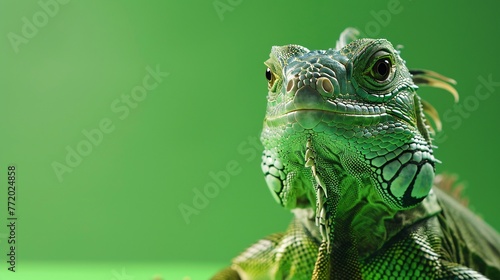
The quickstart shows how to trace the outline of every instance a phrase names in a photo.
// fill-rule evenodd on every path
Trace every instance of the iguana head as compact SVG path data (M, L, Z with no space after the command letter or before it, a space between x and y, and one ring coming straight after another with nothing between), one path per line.
M421 70L409 71L398 51L386 39L359 39L346 44L343 37L334 49L311 51L299 45L290 45L272 48L269 60L265 61L268 84L268 104L261 140L265 148L262 166L268 185L277 201L288 208L309 207L316 202L315 184L324 183L341 201L344 197L349 198L346 208L365 198L393 209L407 209L417 204L427 196L432 186L436 160L433 155L429 126L423 111L435 118L436 127L440 125L436 112L431 106L420 99L416 92L418 84L431 85L448 89L456 94L446 82L452 81L434 72ZM316 170L314 174L307 166L308 159L313 159Z

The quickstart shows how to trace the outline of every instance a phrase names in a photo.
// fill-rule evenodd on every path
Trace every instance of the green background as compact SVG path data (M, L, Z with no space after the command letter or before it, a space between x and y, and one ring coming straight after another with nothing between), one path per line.
M266 104L265 61L272 46L293 43L317 50L333 47L341 31L348 26L357 27L365 34L388 39L395 45L403 45L402 55L409 67L431 69L456 79L461 101L455 106L451 96L443 91L423 87L419 93L442 113L444 128L435 154L443 162L437 168L439 172L459 174L459 180L465 183L473 209L495 228L500 229L498 206L500 191L497 181L499 160L498 111L500 86L494 86L488 97L480 101L475 93L480 76L500 82L497 53L500 34L498 1L395 1L244 1L238 0L202 1L118 1L76 0L58 4L58 10L43 23L43 7L36 1L1 0L0 5L0 130L2 134L0 149L0 180L3 186L0 191L0 279L128 279L118 275L124 269L131 279L149 279L157 273L168 279L205 279L253 242L271 233L284 230L292 216L272 200L260 170L260 146L250 142L259 135ZM7 168L11 163L17 167L17 273L7 272L6 216ZM67 148L74 149L87 139L81 130L94 131L104 119L115 129L104 136L81 161L59 179L53 167L54 162L66 164ZM118 114L112 105L125 106L122 95L129 95L148 75L147 66L170 73L139 102L127 106L129 115ZM208 174L225 172L229 165L236 165L228 183L186 218L178 207L192 206L196 193L215 180ZM39 25L20 45L12 44L12 33L23 36L24 18ZM464 116L454 110L463 105Z

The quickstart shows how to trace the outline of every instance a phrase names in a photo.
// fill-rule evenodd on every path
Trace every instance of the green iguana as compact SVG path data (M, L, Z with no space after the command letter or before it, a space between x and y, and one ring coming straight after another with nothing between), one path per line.
M458 94L452 86L453 80L428 70L408 70L399 52L386 39L356 39L357 30L348 27L341 35L334 49L311 51L299 45L274 46L267 61L268 103L261 139L264 147L262 166L266 181L276 201L293 212L295 217L287 230L262 239L234 259L232 264L211 279L489 279L500 279L500 236L491 227L433 184L437 159L433 157L432 130L426 116L432 119L437 130L441 125L436 110L415 93L419 85L428 85L449 90L458 100Z

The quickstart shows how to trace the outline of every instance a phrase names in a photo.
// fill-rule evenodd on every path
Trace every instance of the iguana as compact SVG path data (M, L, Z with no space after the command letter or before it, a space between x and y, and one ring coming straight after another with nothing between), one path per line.
M408 70L398 50L385 39L357 39L358 31L349 27L342 33L334 49L311 51L303 46L291 45L272 47L270 59L265 62L268 83L267 108L261 140L264 147L262 167L268 187L276 201L294 213L294 218L287 231L263 238L234 259L231 266L219 272L212 279L421 279L500 279L500 237L490 226L434 185L435 164L439 162L433 155L431 118L437 130L441 127L437 111L415 93L419 86L432 86L448 90L458 99L453 80L429 70Z

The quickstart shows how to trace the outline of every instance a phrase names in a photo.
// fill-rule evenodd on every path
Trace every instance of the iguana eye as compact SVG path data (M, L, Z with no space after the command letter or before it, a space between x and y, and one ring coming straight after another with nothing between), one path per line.
M271 68L267 68L266 71L266 78L268 81L268 86L270 90L273 86L275 81L275 77L271 70L269 69Z
M272 74L270 68L267 68L266 71L266 77L268 81L271 81L272 77Z
M389 76L391 71L392 65L391 61L387 58L381 58L374 64L371 70L371 74L374 79L381 82L385 81Z
M387 84L394 76L395 70L394 59L393 55L389 52L384 50L380 50L375 53L370 60L369 64L367 68L364 73L369 78L368 82L375 86L379 86L383 84Z

